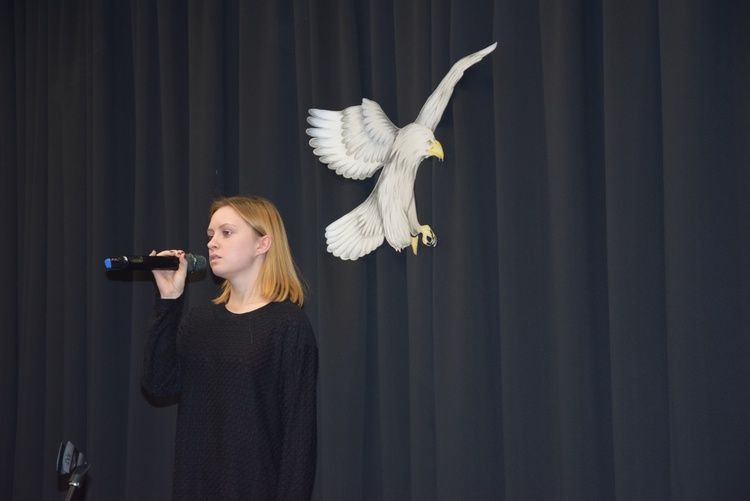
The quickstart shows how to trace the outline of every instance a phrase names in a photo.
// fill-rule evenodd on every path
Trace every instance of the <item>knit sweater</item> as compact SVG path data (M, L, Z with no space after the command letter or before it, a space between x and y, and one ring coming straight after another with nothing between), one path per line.
M163 300L157 297L149 327L142 369L142 384L149 393L158 397L178 397L173 493L174 500L298 500L310 498L315 473L316 453L316 387L318 355L315 337L305 312L291 302L273 302L249 313L233 314L223 305L208 305L192 308L181 322L183 299Z

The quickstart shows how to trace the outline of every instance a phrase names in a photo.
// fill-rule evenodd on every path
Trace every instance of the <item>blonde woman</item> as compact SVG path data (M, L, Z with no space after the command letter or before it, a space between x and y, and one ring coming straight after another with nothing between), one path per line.
M217 200L210 207L210 222L207 230L209 261L213 274L224 279L221 294L210 304L192 308L182 320L183 295L188 265L183 250L165 250L157 254L179 257L179 270L153 270L158 291L145 348L142 379L145 390L156 397L179 397L173 489L173 499L187 500L252 499L310 499L314 477L316 454L316 388L318 353L314 334L302 306L305 297L291 255L283 222L275 206L259 197L230 197Z

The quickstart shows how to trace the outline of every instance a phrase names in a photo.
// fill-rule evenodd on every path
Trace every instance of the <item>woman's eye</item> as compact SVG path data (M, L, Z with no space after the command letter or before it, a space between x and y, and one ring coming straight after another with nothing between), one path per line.
M231 235L233 233L229 230L223 230L222 232L225 237L227 237Z

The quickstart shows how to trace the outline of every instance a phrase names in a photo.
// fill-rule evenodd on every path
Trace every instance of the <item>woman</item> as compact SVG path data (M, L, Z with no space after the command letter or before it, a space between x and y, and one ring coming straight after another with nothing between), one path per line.
M224 278L221 295L208 305L192 308L181 322L187 264L183 250L164 250L157 255L178 256L180 263L179 270L153 270L159 294L156 299L144 355L142 379L144 388L154 396L179 398L178 408L173 498L181 500L310 499L314 477L316 454L316 405L317 345L311 326L302 308L304 294L291 257L284 226L278 211L269 201L255 197L228 197L213 202L207 234L210 266L214 275Z

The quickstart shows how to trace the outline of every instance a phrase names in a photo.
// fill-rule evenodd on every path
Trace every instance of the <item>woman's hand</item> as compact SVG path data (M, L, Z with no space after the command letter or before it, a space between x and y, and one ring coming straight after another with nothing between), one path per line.
M151 250L150 256L174 256L179 258L179 269L175 270L152 270L161 299L175 299L181 296L184 291L187 274L187 268L188 264L185 258L185 252L181 250L168 250L162 251L157 254L155 250Z

